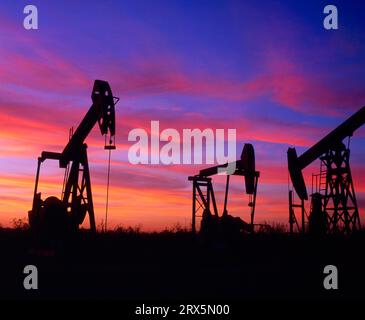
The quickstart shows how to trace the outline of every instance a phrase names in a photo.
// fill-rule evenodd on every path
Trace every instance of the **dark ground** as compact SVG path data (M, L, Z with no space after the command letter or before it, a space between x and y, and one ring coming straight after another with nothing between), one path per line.
M316 239L305 236L291 236L284 234L264 234L248 235L229 243L205 243L199 238L194 241L188 232L149 234L128 232L99 234L95 238L86 233L79 234L53 256L34 254L35 245L29 231L0 229L0 300L35 300L74 299L148 301L192 300L197 299L208 301L269 300L338 300L365 299L365 263L364 254L365 236L364 232L348 237L333 237ZM39 289L27 291L23 287L23 267L30 264L37 265L39 274ZM330 264L337 266L339 274L339 290L323 290L324 267Z

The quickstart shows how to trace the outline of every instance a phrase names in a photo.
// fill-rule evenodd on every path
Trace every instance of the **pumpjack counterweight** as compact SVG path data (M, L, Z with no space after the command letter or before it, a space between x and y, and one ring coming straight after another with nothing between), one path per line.
M89 217L90 228L94 233L96 230L95 218L87 151L87 147L85 140L97 122L102 135L109 135L105 149L115 149L115 102L120 99L114 97L108 82L100 80L95 80L91 97L93 103L74 133L70 136L70 140L61 153L43 151L38 159L38 163L36 176L32 210L29 211L29 221L32 228L42 232L63 232L67 230L77 230L88 214ZM65 179L61 199L52 196L42 201L41 194L38 190L39 178L41 165L46 159L58 160L60 168L65 168Z

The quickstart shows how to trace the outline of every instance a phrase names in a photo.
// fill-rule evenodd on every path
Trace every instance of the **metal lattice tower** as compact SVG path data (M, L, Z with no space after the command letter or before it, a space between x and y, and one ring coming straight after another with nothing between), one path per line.
M327 233L335 233L339 232L344 233L350 233L353 231L360 229L360 218L353 183L349 161L350 154L350 150L343 145L333 150L329 150L324 156L320 157L321 163L321 167L325 168L325 192L322 198L323 210L325 212L327 220Z
M190 179L188 180L193 181L193 195L192 218L192 233L195 234L196 232L196 218L202 218L204 210L208 210L211 214L211 206L212 204L214 216L218 217L218 212L214 194L212 183L212 179L205 177L193 176L188 178Z

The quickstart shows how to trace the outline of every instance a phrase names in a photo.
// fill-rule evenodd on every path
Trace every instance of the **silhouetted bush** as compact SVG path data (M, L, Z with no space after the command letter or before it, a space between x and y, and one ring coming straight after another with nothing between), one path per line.
M26 218L13 218L12 221L12 228L13 228L17 230L28 230L30 227L28 223Z
M117 225L113 230L112 232L117 233L134 234L140 234L141 232L141 225L137 225L133 227L131 226L125 227L121 225Z

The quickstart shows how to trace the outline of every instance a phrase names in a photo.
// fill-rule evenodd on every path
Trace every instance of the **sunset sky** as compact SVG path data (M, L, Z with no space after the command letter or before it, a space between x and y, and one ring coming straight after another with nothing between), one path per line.
M159 120L161 129L174 128L181 132L185 128L237 129L237 154L246 142L254 144L256 154L256 167L261 173L258 190L256 222L271 222L288 223L288 179L286 153L289 146L295 146L300 154L365 104L365 1L330 1L339 8L339 30L328 31L323 28L323 8L329 1L215 1L200 0L61 1L30 1L39 8L39 30L25 30L23 26L23 8L29 1L7 0L0 2L0 225L9 226L13 218L24 218L31 209L37 158L43 150L60 152L67 142L69 128L78 125L91 104L90 94L95 79L107 80L120 100L116 107L117 122L116 149L112 155L109 226L140 226L145 230L160 230L177 224L191 226L191 184L186 178L205 166L191 165L133 165L128 163L128 149L133 143L127 141L128 133L135 128L149 129L151 120ZM96 126L87 140L97 225L104 219L106 190L107 152L103 149L104 141ZM365 128L360 128L352 139L351 162L362 222L365 218L365 166L364 159ZM46 195L61 195L63 171L57 167L57 162L47 161L42 167L40 190ZM242 178L233 177L229 212L248 220L247 198ZM224 177L214 179L220 211L222 207ZM319 170L319 162L305 170L308 191L311 187L311 174Z

